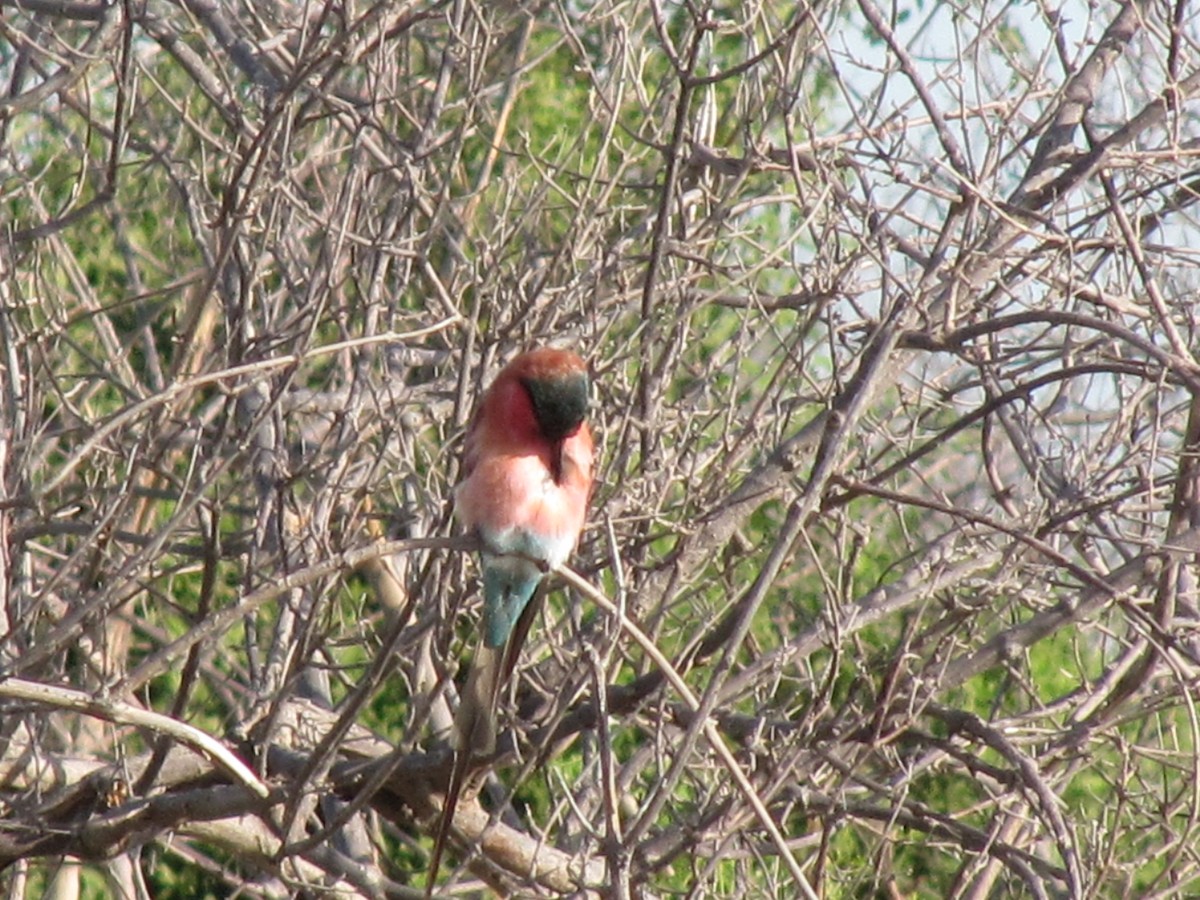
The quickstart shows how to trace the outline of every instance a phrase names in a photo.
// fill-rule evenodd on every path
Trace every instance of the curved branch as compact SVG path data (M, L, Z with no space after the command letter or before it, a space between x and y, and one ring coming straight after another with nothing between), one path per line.
M261 798L267 798L269 790L244 763L219 741L199 729L178 720L116 700L96 697L70 687L43 684L11 677L0 680L0 698L7 698L81 713L115 723L150 729L171 737L205 757L231 777Z

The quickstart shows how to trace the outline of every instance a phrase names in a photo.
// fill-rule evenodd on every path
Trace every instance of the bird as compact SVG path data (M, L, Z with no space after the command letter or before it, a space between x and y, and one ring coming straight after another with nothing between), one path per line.
M454 493L455 515L463 529L479 541L483 594L483 610L479 642L455 718L456 745L428 875L426 896L431 897L443 851L471 758L494 753L497 738L496 711L500 692L512 673L537 606L531 602L548 570L565 562L574 550L584 526L593 483L594 442L587 420L590 386L587 364L576 352L542 346L517 355L496 376L479 403L466 433L460 481Z

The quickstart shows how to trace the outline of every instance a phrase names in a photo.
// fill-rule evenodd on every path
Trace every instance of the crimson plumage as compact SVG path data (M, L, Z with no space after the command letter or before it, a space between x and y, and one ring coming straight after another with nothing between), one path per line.
M455 719L457 746L431 862L427 891L431 894L444 845L471 757L493 753L496 741L496 708L500 690L512 671L533 614L532 599L548 568L565 563L580 537L591 492L594 444L586 419L589 385L586 364L575 352L542 347L520 354L500 371L482 398L467 433L461 481L455 492L455 514L464 528L480 539L484 594L481 638Z
M478 536L483 544L485 644L490 647L501 647L540 580L545 567L562 564L573 550L583 526L592 479L593 442L585 417L588 388L586 364L570 351L545 348L522 353L500 372L484 396L466 438L463 480L456 491L456 512L464 527Z

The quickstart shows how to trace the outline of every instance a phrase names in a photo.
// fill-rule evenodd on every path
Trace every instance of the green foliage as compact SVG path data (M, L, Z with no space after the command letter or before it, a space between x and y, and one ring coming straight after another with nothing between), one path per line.
M218 2L188 12L109 3L103 24L13 7L0 66L10 93L0 123L0 211L15 238L0 261L0 424L15 435L0 460L0 528L13 559L3 671L108 695L128 673L202 627L194 654L179 649L127 697L243 748L229 731L250 712L295 696L302 673L328 675L331 706L355 695L394 625L367 577L331 569L382 531L442 538L462 432L481 371L533 341L581 346L598 373L594 422L601 449L591 528L576 558L609 594L626 586L626 609L699 695L722 686L712 717L825 897L947 896L980 847L936 829L921 811L990 835L1010 809L1028 824L1014 844L1060 866L1049 815L1023 778L1041 777L1101 893L1166 891L1194 840L1196 727L1183 624L1146 619L1147 597L1128 593L1033 642L1018 641L961 684L940 680L956 664L1079 598L1077 566L1098 578L1178 537L1170 477L1186 483L1192 298L1185 293L1190 175L1175 138L1195 126L1182 95L1165 146L1136 164L1164 129L1139 132L1100 102L1087 102L1094 177L1080 179L1052 153L1053 199L1035 207L1005 181L1063 116L1061 81L1098 45L1102 7L1075 31L1016 7L941 7L918 0L882 11L909 52L902 60L855 9L721 1L703 4L316 5L306 12ZM794 896L793 879L703 736L638 847L625 847L651 894ZM357 719L416 758L430 750L431 678L464 677L477 622L476 570L444 548L399 555L409 615L388 671ZM497 776L514 794L509 822L603 864L600 754L591 730L561 748L529 747ZM627 826L677 763L686 703L667 687L609 716ZM169 835L148 833L143 862L156 897L228 897L259 871L252 854L192 841L175 857ZM580 640L610 636L608 615L556 587L533 634L556 650L522 658L530 689L554 691L543 672L588 686ZM1144 82L1186 85L1186 27L1148 6L1139 22L1147 43L1110 56L1130 111ZM153 732L105 726L108 744L86 745L76 719L21 707L10 713L37 740L20 749L39 761L64 751L125 764L156 743ZM378 847L399 880L428 866L427 822L376 801ZM1072 383L985 413L949 436L988 397L1062 364L1095 368L1116 411ZM616 637L609 676L620 687L655 670L642 649ZM335 565L253 610L236 609L248 593L334 560ZM921 580L997 550L1003 560L935 591ZM859 621L872 592L904 579L916 598ZM759 580L768 586L738 646L723 640ZM48 816L38 787L10 789L0 806ZM1111 710L1097 701L1123 670L1145 675ZM811 502L800 540L778 546L796 500ZM945 709L995 731L1013 750L956 729ZM1093 451L1128 471L1104 478L1079 463ZM86 867L82 895L107 896L102 868ZM28 894L47 890L54 869L32 863ZM879 361L871 339L895 326L896 349ZM1116 165L1100 137L1131 128ZM1018 897L1024 887L1010 868L991 893ZM74 835L83 811L46 825ZM967 53L929 39L945 25ZM897 494L855 495L854 479ZM1133 221L1144 242L1117 241Z
M56 891L69 891L77 881L79 900L109 900L111 895L107 881L99 867L60 860L56 860L43 864L33 861L25 873L25 897L45 897L54 896ZM15 873L10 869L0 873L0 887L10 891L16 882Z
M145 860L143 867L148 887L156 900L220 900L229 896L229 873L218 870L206 871L203 867L188 865L172 865L168 856L160 856L160 851L153 851L149 859ZM208 848L216 861L234 871L238 868L236 860L231 859L214 848Z

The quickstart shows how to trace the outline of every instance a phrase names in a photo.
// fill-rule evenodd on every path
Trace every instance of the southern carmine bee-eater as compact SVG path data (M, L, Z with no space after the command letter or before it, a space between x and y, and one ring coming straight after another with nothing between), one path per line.
M463 527L480 541L483 582L483 615L480 642L455 720L456 750L430 866L427 894L431 896L444 845L472 755L492 754L496 743L496 709L501 690L512 671L535 610L530 602L547 570L564 562L575 547L584 523L592 485L593 440L585 419L590 385L585 362L573 352L541 347L521 354L501 370L480 402L466 436L461 481L455 492L455 513Z

